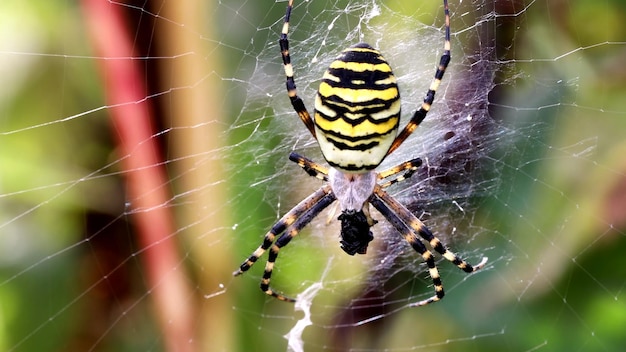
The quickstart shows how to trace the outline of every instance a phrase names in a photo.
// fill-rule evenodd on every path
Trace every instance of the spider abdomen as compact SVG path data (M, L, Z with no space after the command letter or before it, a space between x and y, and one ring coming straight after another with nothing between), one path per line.
M346 172L361 173L376 168L383 160L396 136L400 117L400 100L398 87L390 66L378 51L367 44L360 43L345 50L329 67L324 75L316 97L314 119L316 136L323 155L330 165Z

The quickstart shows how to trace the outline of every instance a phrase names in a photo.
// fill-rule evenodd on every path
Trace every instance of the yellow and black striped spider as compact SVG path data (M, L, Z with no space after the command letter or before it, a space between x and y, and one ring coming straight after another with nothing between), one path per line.
M338 218L341 222L340 246L348 255L365 254L369 243L374 239L370 229L377 221L370 216L369 209L370 204L384 216L426 262L436 295L410 305L422 306L444 298L444 289L432 254L421 241L427 242L437 252L468 274L485 266L487 258L472 266L446 248L417 217L385 191L387 187L410 177L422 163L419 157L381 172L373 171L386 156L395 151L418 126L427 115L450 59L450 21L447 0L443 0L445 19L445 34L444 51L432 82L421 106L401 132L397 134L400 117L400 100L398 87L390 66L378 51L366 43L359 43L343 51L325 72L315 99L315 109L313 119L297 93L289 51L288 32L293 0L289 0L279 42L286 76L286 88L293 107L311 134L316 138L325 159L331 167L327 168L295 153L288 156L309 174L326 182L321 188L302 201L281 218L265 236L263 242L241 265L232 275L238 276L248 270L267 249L271 250L260 285L263 292L284 301L296 301L270 288L270 279L280 249L285 246L314 218L337 199L342 212Z

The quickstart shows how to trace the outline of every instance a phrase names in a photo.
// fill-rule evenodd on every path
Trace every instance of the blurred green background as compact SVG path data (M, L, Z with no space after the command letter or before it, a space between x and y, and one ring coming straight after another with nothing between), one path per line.
M444 301L426 308L406 309L369 324L338 329L344 297L325 298L321 308L314 307L314 324L304 332L305 351L329 350L596 351L620 351L626 344L626 266L622 260L626 249L626 83L626 4L622 1L545 1L523 2L500 1L459 5L451 1L453 32L485 20L494 39L500 68L495 77L497 85L489 97L490 111L499 124L515 132L516 139L506 140L489 156L499 164L497 190L483 200L471 223L482 231L479 238L462 247L466 250L484 247L491 260L487 270L468 279L453 270L443 269L449 295ZM162 351L167 333L156 322L156 312L124 194L123 175L105 105L106 78L102 78L78 1L0 2L0 70L4 82L0 97L0 350L31 351ZM223 132L211 137L223 145L200 155L200 161L219 159L228 174L210 186L220 187L229 195L223 199L210 199L210 190L193 192L223 206L230 219L216 232L209 221L199 233L188 219L183 175L170 151L175 135L158 138L171 180L172 210L179 220L180 258L194 296L182 303L196 307L194 350L286 350L285 335L303 315L291 306L268 299L257 289L261 268L231 282L230 273L247 256L275 220L308 191L281 190L273 173L307 176L284 161L292 145L284 145L281 133L261 132L276 126L270 105L277 97L250 103L248 83L262 91L265 82L253 81L252 74L265 57L258 56L268 44L274 46L286 3L269 1L232 1L198 5L202 27L182 28L186 20L160 15L162 8L173 3L152 1L122 4L131 33L135 33L138 56L149 57L144 63L149 100L154 103L157 132L179 125L168 101L175 92L167 72L159 68L162 39L151 30L165 22L180 29L181 34L215 50L197 47L191 50L208 63L215 59L221 64L208 70L207 81L216 82L221 116L206 116ZM303 290L299 283L317 280L329 259L307 250L306 243L294 244L281 255L280 262L299 261L280 270L280 286L290 293ZM293 10L320 15L296 25L295 43L312 31L308 26L326 26L336 18L323 16L361 3L314 1ZM440 3L380 1L384 5L420 17L418 11L439 17ZM206 267L202 261L218 252L227 259ZM426 280L417 280L412 290L430 289ZM224 291L206 283L206 276L225 285ZM202 85L188 84L182 90L194 91ZM441 25L441 21L428 17L424 23ZM211 313L214 305L226 308L219 314ZM275 71L282 81L278 55ZM248 138L258 132L265 138ZM464 50L477 49L468 43Z

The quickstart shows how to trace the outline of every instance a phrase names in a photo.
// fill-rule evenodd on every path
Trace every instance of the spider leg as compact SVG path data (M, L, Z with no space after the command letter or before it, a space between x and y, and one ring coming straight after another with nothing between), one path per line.
M403 174L385 183L380 185L382 188L386 188L395 184L403 181L411 177L417 170L422 164L422 160L420 158L416 158L411 160L404 162L396 166L381 172L378 175L379 180L385 179L398 174L404 172Z
M293 0L290 0L287 6L284 22L279 42L286 78L286 86L289 98L293 107L302 121L313 136L315 137L316 133L315 132L314 123L302 100L297 94L296 86L294 78L294 72L289 52L288 29L289 29L290 17L293 5Z
M371 204L382 213L388 221L404 236L406 240L424 259L429 269L429 273L435 287L435 295L425 300L413 304L410 306L422 306L439 300L445 296L442 283L431 252L427 250L421 241L414 235L416 234L429 243L431 247L445 258L467 273L471 273L484 267L487 261L486 257L481 260L481 262L473 266L468 263L445 247L438 238L435 237L430 230L405 207L390 196L379 186L375 189L373 197L370 200Z
M409 227L376 195L370 199L370 203L395 227L416 252L420 254L427 265L429 270L429 274L432 280L435 290L435 295L425 300L423 300L415 304L419 306L429 304L443 298L445 294L441 279L432 254L417 237Z
M388 156L399 147L414 131L424 119L429 111L434 100L435 95L450 61L451 57L450 50L451 46L450 39L450 20L448 4L447 0L443 0L445 17L445 32L444 51L428 91L421 106L414 114L411 119L401 132L396 137L387 153Z
M241 264L239 269L233 272L233 276L237 276L242 274L250 268L264 253L274 242L276 237L285 231L286 228L290 226L309 211L313 207L323 198L329 194L333 194L329 186L324 186L303 200L282 217L278 222L274 224L268 233L264 237L263 243Z
M311 176L315 177L324 181L328 181L328 169L320 165L309 159L294 152L289 155L290 160L296 163L306 172Z
M241 275L251 267L266 250L270 249L270 252L261 283L260 287L265 293L285 301L292 301L294 300L274 291L269 286L270 280L275 261L278 255L280 248L288 244L293 237L316 216L336 199L334 194L328 185L325 185L298 204L280 219L265 236L263 242L240 266L233 274L235 276ZM278 238L275 243L275 237L284 232L286 232Z
M318 202L294 222L278 239L271 247L260 286L261 290L267 294L283 301L294 302L296 300L281 293L275 291L269 287L272 273L274 268L275 262L278 256L280 249L285 246L314 218L329 205L335 201L335 197L332 192L327 194Z
M442 255L446 259L454 264L459 268L467 273L471 273L480 269L486 264L487 258L483 258L481 262L473 266L468 263L446 248L446 246L436 237L431 232L427 227L404 206L379 187L375 188L375 196L379 198L388 205L393 212L399 215L404 223L414 230L413 231L426 241L428 241L432 248Z

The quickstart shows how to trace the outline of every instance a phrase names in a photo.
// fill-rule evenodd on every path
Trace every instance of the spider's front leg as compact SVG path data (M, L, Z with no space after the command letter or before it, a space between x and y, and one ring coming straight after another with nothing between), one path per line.
M417 252L422 256L422 258L427 265L431 279L435 289L435 295L427 299L411 305L412 306L419 306L429 304L433 302L441 300L445 295L445 293L441 279L432 254L416 236L411 230L397 214L394 210L390 209L388 205L378 196L376 194L371 198L370 202L405 239L412 247Z
M296 300L277 292L270 288L271 275L280 249L288 244L291 240L294 237L298 234L300 229L294 223L294 226L290 226L286 232L271 246L268 258L260 284L260 288L263 292L280 300L290 302L295 302Z
M432 248L440 254L446 259L454 264L460 269L467 273L471 273L484 267L488 259L485 256L477 265L471 265L451 251L436 237L432 233L426 226L405 207L386 192L378 187L375 191L375 195L383 200L391 209L393 211L401 216L403 222L407 225L418 235L424 240L428 242Z
M232 273L234 277L242 274L250 268L266 250L270 248L274 242L276 237L285 231L290 226L300 218L330 192L329 187L323 187L318 190L302 201L282 217L278 222L273 225L271 229L264 237L263 243L241 264L239 269Z
M235 276L241 275L251 267L266 250L270 249L269 255L261 282L260 287L263 292L280 300L293 302L295 300L273 290L269 286L271 277L278 254L280 249L288 244L292 238L296 236L307 224L336 199L330 187L327 185L322 187L301 202L280 219L265 236L263 242L240 266L233 274ZM275 238L282 233L283 234L274 242Z
M439 253L446 259L454 264L460 269L468 273L471 273L484 267L488 259L484 257L481 262L475 265L471 265L449 250L432 234L428 228L407 209L400 203L390 196L379 185L370 200L371 204L402 234L407 242L412 246L414 250L420 254L428 266L430 275L435 289L435 295L427 299L411 304L412 307L426 305L441 300L445 294L442 282L432 254L419 239L417 235L426 241Z

